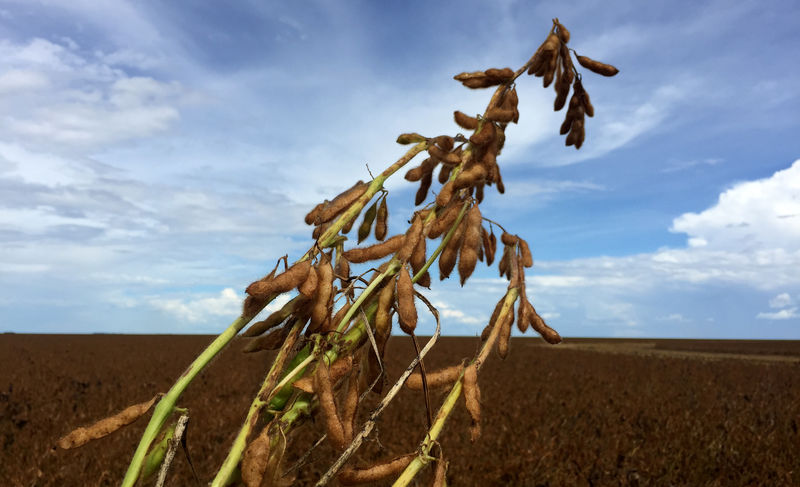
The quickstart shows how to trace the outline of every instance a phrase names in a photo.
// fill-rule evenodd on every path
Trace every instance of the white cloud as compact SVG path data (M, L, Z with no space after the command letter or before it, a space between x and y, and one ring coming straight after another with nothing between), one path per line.
M737 252L750 252L768 249L782 249L788 252L800 250L800 160L796 160L789 168L777 172L768 178L740 183L723 192L714 206L699 213L686 213L675 219L670 231L689 234L689 238L700 239L706 242L708 248Z
M173 315L183 321L195 323L226 316L233 318L240 313L243 300L243 296L238 296L234 289L225 287L218 296L192 299L174 299L154 298L150 299L150 305Z
M49 80L42 74L31 70L15 69L11 69L0 74L0 95L7 96L20 92L41 90L49 85Z
M148 136L169 129L179 118L178 106L185 91L178 83L161 81L145 76L132 77L115 67L102 57L95 59L83 56L65 41L66 46L44 39L36 38L24 44L16 44L6 40L0 42L0 94L14 91L17 96L4 98L1 102L5 115L0 121L0 127L7 134L36 146L57 144L91 148L115 142Z
M707 165L711 166L719 164L723 162L723 159L719 158L707 158L703 159L696 159L681 161L669 161L664 168L660 169L662 173L669 173L681 171L700 165Z
M794 301L791 296L787 293L781 293L769 300L769 304L770 308L783 308L794 304Z
M794 307L774 312L760 312L756 317L757 319L776 320L785 320L800 317L800 314L796 313L798 308Z

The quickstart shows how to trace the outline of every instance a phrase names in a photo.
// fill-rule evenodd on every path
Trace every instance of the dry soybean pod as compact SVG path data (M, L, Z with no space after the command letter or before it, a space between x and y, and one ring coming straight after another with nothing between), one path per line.
M63 449L69 449L79 447L93 440L102 438L135 421L150 409L158 397L158 394L150 400L130 406L117 414L104 418L88 427L79 427L57 441L57 446Z
M402 262L407 262L410 258L416 247L420 238L424 238L422 234L424 220L418 212L414 217L411 225L405 235L403 245L397 252L396 258Z
M272 313L264 320L252 324L241 336L252 337L260 335L272 328L281 324L302 305L306 304L307 298L300 296L296 296L278 310Z
M461 206L458 201L448 207L438 213L436 218L427 226L427 237L433 239L437 238L450 228L460 212Z
M460 248L458 267L461 285L462 287L474 270L478 259L478 250L481 244L481 224L482 218L480 210L476 203L467 213L465 220L465 227L464 236Z
M242 351L245 353L250 353L267 350L274 350L279 348L284 342L290 331L292 321L288 321L283 327L276 329L265 335L257 336L248 340Z
M376 240L380 241L384 240L387 234L388 230L388 208L385 195L381 200L377 212L376 220L375 225L375 236Z
M298 291L304 296L308 298L312 297L315 294L318 282L316 270L312 267L310 267L308 274L306 278L300 286L298 286Z
M349 354L348 356L337 360L331 365L329 373L331 381L335 384L338 380L349 372L353 365L353 358ZM315 393L314 376L305 376L292 383L293 387L308 393Z
M528 243L523 239L519 237L518 243L519 241L519 246L522 258L522 263L525 267L529 268L533 266L533 261L532 254L529 247Z
M243 455L241 466L241 474L243 483L248 487L257 487L261 485L268 462L269 458L270 448L269 423L247 447Z
M274 294L280 294L291 290L301 284L307 277L310 267L310 261L306 260L295 264L286 271L268 280L261 280L251 283L246 290L247 294L257 298L265 298Z
M465 232L466 219L465 217L458 225L451 239L440 254L439 259L440 280L447 279L455 266L457 257L457 253L461 245L462 238Z
M417 324L417 311L414 302L414 294L413 283L407 267L405 266L398 272L397 287L397 308L399 320L399 324L402 330L409 335L413 335Z
M376 464L368 468L362 469L347 468L342 470L338 476L339 482L343 485L355 485L379 481L394 474L399 473L408 466L417 454L410 454L393 459L388 462Z
M598 74L609 77L616 75L619 71L616 67L592 59L585 56L576 55L578 62L584 67Z
M503 320L499 325L501 327L499 332L498 341L498 353L501 359L506 359L508 352L512 326L514 321L514 311L512 306L508 311Z
M347 385L347 390L342 407L341 421L342 421L345 443L349 444L352 440L355 427L355 421L357 412L359 397L359 382L360 368L355 366L350 375Z
M477 364L473 363L465 369L463 383L464 396L466 407L472 419L472 425L470 429L471 437L473 443L480 435L481 428L480 427L481 412L480 401L480 390L477 381Z
M317 291L314 297L311 310L311 322L310 327L315 329L321 326L325 320L329 315L329 302L332 295L333 285L333 269L328 255L322 254L320 257L320 261L317 266L317 274L318 278Z
M405 241L405 235L396 235L383 242L369 246L360 248L354 248L346 251L342 254L346 259L352 263L361 263L373 260L380 259L396 252L402 247Z
M369 186L360 179L355 185L337 196L318 213L318 221L323 223L331 220L346 209L362 195L365 193Z
M435 389L444 387L450 385L456 381L463 369L463 365L459 364L425 374L428 389ZM413 372L408 378L405 384L409 389L417 391L422 390L422 375L418 372Z
M377 215L378 202L374 202L368 209L365 213L362 223L358 230L358 243L360 243L370 235L371 231L372 225Z
M333 385L327 364L325 362L325 357L323 354L320 358L314 378L314 387L319 399L319 404L325 424L328 437L338 450L344 450L346 445L343 426L337 412L333 394Z

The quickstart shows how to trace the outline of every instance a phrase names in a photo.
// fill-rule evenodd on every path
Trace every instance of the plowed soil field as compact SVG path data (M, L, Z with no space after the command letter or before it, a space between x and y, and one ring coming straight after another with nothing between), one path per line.
M440 443L449 462L448 485L578 486L657 485L699 486L800 485L800 342L570 339L555 347L533 338L514 338L506 361L493 356L481 371L483 434L474 444L469 441L469 418L461 402L447 424ZM0 335L0 486L73 486L118 485L147 421L145 417L106 438L74 450L52 450L59 436L167 389L196 354L212 339L208 336L24 335ZM166 485L177 486L206 485L222 461L270 362L271 352L243 354L237 340L189 387L180 404L191 411L186 444L200 483L196 484L186 456L179 450ZM427 428L423 394L405 390L382 415L375 434L361 449L355 460L362 463L414 451ZM476 351L478 339L444 337L425 361L429 370L458 362ZM310 455L310 462L296 471L295 485L312 485L336 456L331 446L325 442ZM308 423L291 436L287 467L305 453L324 431L322 423ZM415 353L407 338L392 338L387 350L389 380L395 380ZM379 400L374 397L361 406L362 419ZM431 472L426 470L416 485L430 485ZM444 392L432 394L435 411Z

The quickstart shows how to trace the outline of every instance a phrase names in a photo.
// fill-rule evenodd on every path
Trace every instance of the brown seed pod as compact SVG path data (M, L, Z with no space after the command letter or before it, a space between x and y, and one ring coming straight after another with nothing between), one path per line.
M438 177L438 181L440 184L444 184L448 181L450 174L454 167L454 165L446 164L442 164Z
M460 212L461 206L460 204L454 204L441 211L441 209L437 216L426 228L426 234L429 238L433 239L437 238L450 228Z
M519 303L517 313L517 327L521 333L525 333L530 325L531 317L528 308L528 302L526 294L525 286L523 283L519 291Z
M498 353L502 360L507 357L512 326L514 321L514 312L512 306L508 311L501 323L499 323L500 328L498 338Z
M247 447L244 452L241 464L241 473L242 481L246 487L257 487L261 485L268 463L270 451L270 446L269 425L267 425L251 443Z
M489 236L491 247L491 252L492 256L496 256L497 242L497 238L492 229L490 233L490 238Z
M453 181L449 181L443 185L439 193L436 198L436 202L438 206L443 207L447 206L451 200L453 196L454 190Z
M611 65L600 62L584 56L576 55L577 59L580 64L591 71L604 76L610 77L616 75L619 71L617 68Z
M345 441L348 445L352 441L354 433L356 415L358 407L359 395L359 367L355 365L348 381L347 391L342 408L341 420L343 425L343 429Z
M352 368L354 363L352 355L349 355L345 357L337 359L329 368L329 376L332 384L336 384L338 380L345 376ZM313 375L311 376L305 376L298 379L292 384L293 387L302 391L313 394L317 390L315 387L315 379Z
M325 204L326 203L320 203L313 208L305 217L305 223L308 225L315 224L320 213Z
M444 152L448 152L452 150L454 146L454 138L450 136L446 135L442 135L436 137L433 139L436 145L441 148Z
M485 74L489 77L501 82L505 82L509 81L513 78L514 74L514 70L510 68L506 67L501 69L495 68L490 68L485 71Z
M152 399L138 404L133 405L114 415L104 418L88 427L81 427L77 428L58 440L57 445L59 448L68 449L79 447L93 440L102 438L135 421L149 410L155 402L158 396L154 396Z
M342 287L346 287L349 282L350 276L350 264L348 260L342 255L341 249L338 249L339 255L338 259L336 263L335 271L335 275L340 278Z
M519 245L522 257L522 264L528 268L533 266L533 260L531 252L528 243L523 239L519 238Z
M324 356L319 361L314 378L314 387L317 392L319 400L319 404L326 428L328 438L336 449L340 450L344 450L346 445L343 426L337 412L333 394L333 382L326 362Z
M513 121L515 113L513 109L505 109L497 107L493 107L488 110L486 116L489 120L501 123L508 123Z
M432 158L441 161L445 159L448 152L442 149L436 145L429 145L428 152Z
M570 34L569 30L565 27L555 18L555 23L557 27L557 32L560 40L565 44L569 42L570 38Z
M486 167L482 164L473 164L470 168L459 173L452 183L455 190L471 187L485 180L487 176L487 172Z
M272 313L264 320L252 324L242 335L245 337L253 337L261 335L265 332L281 324L294 313L308 303L308 299L304 296L297 296L289 301L278 310Z
M287 324L277 329L273 330L269 334L254 337L249 339L242 350L245 353L251 353L261 351L278 349L283 344L291 329L288 322Z
M504 246L503 254L499 262L498 267L499 272L501 278L505 275L510 276L510 260L511 252L508 246Z
M482 146L487 145L494 140L496 135L495 130L495 124L488 120L485 120L479 131L475 132L469 137L469 141L476 146Z
M359 248L354 248L346 251L342 254L346 259L352 263L361 263L373 260L380 259L398 251L402 246L405 240L405 235L395 235L387 240L370 246Z
M426 374L426 381L429 389L436 389L445 387L453 384L458 378L463 369L463 365L455 365L446 368L431 372ZM422 390L422 376L418 371L409 376L405 384L409 389L417 391Z
M419 205L424 202L428 194L432 181L432 172L427 172L423 177L420 183L420 186L415 196L415 205Z
M464 218L457 227L451 239L440 254L439 259L440 280L447 279L455 266L457 258L457 253L461 246L461 241L465 231L466 218Z
M473 272L478 260L478 250L481 244L481 223L482 219L480 210L477 203L467 212L464 223L465 227L464 236L461 243L458 267L460 282L462 286Z
M409 454L392 460L387 462L375 464L368 468L358 469L347 467L341 470L338 476L339 482L343 485L355 485L374 482L384 479L405 469L417 455L415 454Z
M475 198L479 204L482 202L484 198L484 184L480 184L476 186L475 187Z
M317 274L314 268L312 266L309 270L307 277L299 287L298 285L298 291L303 295L309 298L313 296L316 290L317 286Z
M573 120L570 131L565 140L565 146L575 145L579 138L581 131L583 127L583 119Z
M317 220L322 224L331 220L347 209L353 203L367 191L369 185L359 180L355 185L337 196L319 212Z
M426 240L423 235L421 235L415 247L409 260L411 266L414 274L415 275L423 268L426 262Z
M589 93L583 90L580 94L580 99L586 115L590 117L594 117L594 108L590 100Z
M414 302L414 295L413 284L409 273L407 267L404 266L398 273L397 286L397 308L400 328L407 334L413 335L417 322L417 311Z
M380 336L387 338L391 332L392 322L391 318L392 304L394 300L395 290L395 278L393 278L382 288L378 296L378 304L376 313L375 324L376 339Z
M306 260L295 264L286 271L268 280L261 280L251 283L246 290L246 293L257 298L265 299L275 294L281 294L289 291L303 283L307 277L310 269L310 261Z
M481 341L485 341L489 336L493 327L494 327L503 305L504 304L505 296L499 300L494 309L489 321L487 325L484 329L481 334Z
M490 267L494 260L494 250L492 247L490 236L488 231L483 227L481 227L481 235L483 250L486 260L486 264Z
M376 218L377 212L378 202L374 202L368 209L365 213L363 221L358 230L358 243L360 243L369 236L371 232L372 224Z
M423 228L423 219L420 214L416 214L413 219L411 225L405 235L403 245L397 252L396 258L402 262L405 262L409 260L421 237L424 238L422 234Z
M375 238L379 241L384 240L387 234L388 230L388 208L385 196L381 201L377 211L375 226Z
M319 328L329 316L330 312L329 305L330 298L332 297L333 281L333 269L330 261L330 257L322 253L320 261L317 265L317 274L318 280L317 287L317 291L312 303L311 312L311 328Z
M457 124L461 127L467 130L475 130L479 123L477 118L467 115L460 111L456 110L454 113L454 119Z
M428 140L423 136L417 133L405 133L398 136L396 142L399 144L405 145L419 143Z
M480 399L480 390L477 381L477 366L474 362L466 368L464 372L463 387L466 407L472 419L471 432L471 441L474 442L480 435L480 420L481 416Z
M411 182L413 182L421 180L425 174L429 173L436 167L437 161L431 158L426 158L420 165L409 170L405 175L405 179Z
M519 239L519 237L510 234L504 231L502 235L501 236L501 241L504 245L509 246L514 246L518 243Z
M535 331L541 335L548 343L553 344L561 343L561 337L554 329L550 328L536 311L530 302L528 303L531 319L531 325Z

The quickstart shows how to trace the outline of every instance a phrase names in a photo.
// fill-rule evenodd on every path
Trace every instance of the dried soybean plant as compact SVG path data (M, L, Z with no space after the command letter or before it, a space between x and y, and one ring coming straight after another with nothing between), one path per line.
M288 468L282 461L293 431L313 417L325 425L327 441L342 454L316 485L323 485L336 478L341 485L362 484L396 476L395 485L408 485L422 468L435 459L434 485L444 485L448 462L440 448L431 456L445 422L463 392L473 442L481 435L480 369L494 348L502 359L506 357L513 323L524 333L530 326L552 345L562 340L545 322L525 295L525 269L534 265L528 242L482 216L480 208L486 186L505 192L497 159L504 145L506 127L519 119L516 80L524 73L543 78L544 88L554 83L556 112L564 107L572 91L560 133L567 135L565 143L579 149L585 140L585 117L595 113L568 46L570 32L554 18L551 30L529 61L516 71L506 68L462 73L453 77L470 89L495 88L485 112L474 116L454 111L454 120L469 136L401 134L396 142L413 146L398 160L369 182L360 181L331 200L318 204L304 219L312 228L313 245L295 264L280 266L247 287L242 314L200 354L157 404L121 485L130 486L148 478L161 467L168 444L175 444L177 417L185 418L186 410L176 407L179 397L192 380L264 307L284 292L295 294L284 306L244 331L245 351L278 350L275 358L212 485L221 486L240 481L248 486L288 484L301 463ZM501 231L498 270L509 282L480 338L481 344L476 355L444 369L426 373L421 360L438 340L441 325L438 314L417 288L431 286L430 267L438 260L440 280L447 279L456 267L463 286L481 260L491 267L499 249L494 227ZM364 468L352 465L351 457L374 428L378 416L406 384L409 389L424 390L430 430L421 433L417 450ZM388 210L384 182L423 151L428 157L405 173L406 180L419 183L414 204L423 206L412 214L407 231L388 237ZM411 336L418 354L391 388L384 391L384 350L393 328L394 315L402 332ZM87 428L80 428L61 439L57 445L67 449L108 434L143 414L154 404L155 398ZM420 351L415 333L418 317L417 301L436 318L436 332ZM370 392L383 397L362 425L356 422L359 403ZM575 53L579 65L604 76L614 76L618 69ZM363 209L367 208L357 231L358 244L374 232L376 245L353 247L346 238ZM435 417L430 410L428 390L450 388ZM351 264L370 267L363 275L352 274ZM432 193L434 178L441 186ZM428 240L437 246L429 253Z

